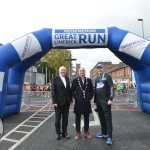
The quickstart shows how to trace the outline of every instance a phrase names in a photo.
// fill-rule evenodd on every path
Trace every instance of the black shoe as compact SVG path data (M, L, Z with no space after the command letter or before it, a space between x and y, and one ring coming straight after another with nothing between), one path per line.
M60 134L57 134L56 140L60 140Z
M70 136L66 133L62 133L62 137L68 139L70 139Z

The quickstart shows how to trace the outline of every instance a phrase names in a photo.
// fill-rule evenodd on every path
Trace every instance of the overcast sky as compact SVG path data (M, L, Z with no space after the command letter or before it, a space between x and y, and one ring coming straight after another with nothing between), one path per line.
M149 25L150 23L150 0L0 0L0 21L0 43L5 44L14 40L28 33L44 28L49 28L64 29L69 28L67 29L81 28L85 29L90 28L96 28L98 29L115 26L119 28L124 29L139 35L142 36L142 22L137 21L139 17L143 19L145 37L149 39L150 33ZM114 56L108 49L99 49L76 49L72 51L73 58L77 58L77 61L73 63L81 63L82 66L86 68L87 72L87 76L89 76L89 72L95 65L99 61L111 61L114 63L118 63L119 59Z

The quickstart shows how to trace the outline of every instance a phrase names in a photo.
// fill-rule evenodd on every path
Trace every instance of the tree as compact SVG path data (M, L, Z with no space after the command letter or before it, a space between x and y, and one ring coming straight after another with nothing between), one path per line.
M50 74L53 74L55 76L56 74L57 76L59 72L58 71L60 66L65 66L67 69L67 74L69 74L68 69L69 71L69 62L64 60L66 59L64 58L68 58L70 57L70 53L71 53L69 50L65 49L53 49L50 51L43 57L38 61L37 61L35 65L37 68L39 73L40 71L42 74L42 69L44 74L45 73L44 69L45 69L47 65L47 70L50 70ZM46 80L49 81L49 80L50 79Z
M40 60L46 62L47 62L49 67L50 67L54 68L57 74L58 74L58 70L60 66L65 66L67 69L68 71L69 63L70 62L65 61L65 58L69 58L70 56L70 51L65 49L54 49L50 51Z

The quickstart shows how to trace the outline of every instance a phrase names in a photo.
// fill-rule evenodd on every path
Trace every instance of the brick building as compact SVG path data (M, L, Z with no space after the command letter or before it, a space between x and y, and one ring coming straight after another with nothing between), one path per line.
M114 84L120 83L124 83L129 86L132 84L130 83L134 84L135 82L135 81L134 77L133 72L130 67L125 64L122 62L121 62L118 64L112 64L112 62L98 62L90 72L90 79L91 77L93 84L97 75L96 66L101 63L104 64L104 68L106 73L110 73L108 74L111 75Z
M130 82L131 83L133 78L131 77L132 71L130 67L122 62L120 62L119 65L113 68L111 68L106 72L110 74L113 80L114 85L115 84L120 83L124 83L129 86L130 86Z
M115 67L119 64L112 64L112 62L98 62L90 72L90 77L93 83L94 83L95 79L97 77L97 73L96 69L98 68L96 68L98 64L102 64L100 63L104 64L105 73L106 72L110 71L108 70Z

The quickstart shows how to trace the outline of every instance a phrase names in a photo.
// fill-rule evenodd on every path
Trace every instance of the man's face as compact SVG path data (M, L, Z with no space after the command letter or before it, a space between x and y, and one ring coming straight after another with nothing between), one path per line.
M97 68L97 72L99 75L103 74L104 70L104 68L98 67Z
M62 67L62 69L61 67L59 72L61 76L65 76L66 74L66 68Z
M85 75L85 69L84 68L80 68L79 71L79 75L80 77L84 77Z

